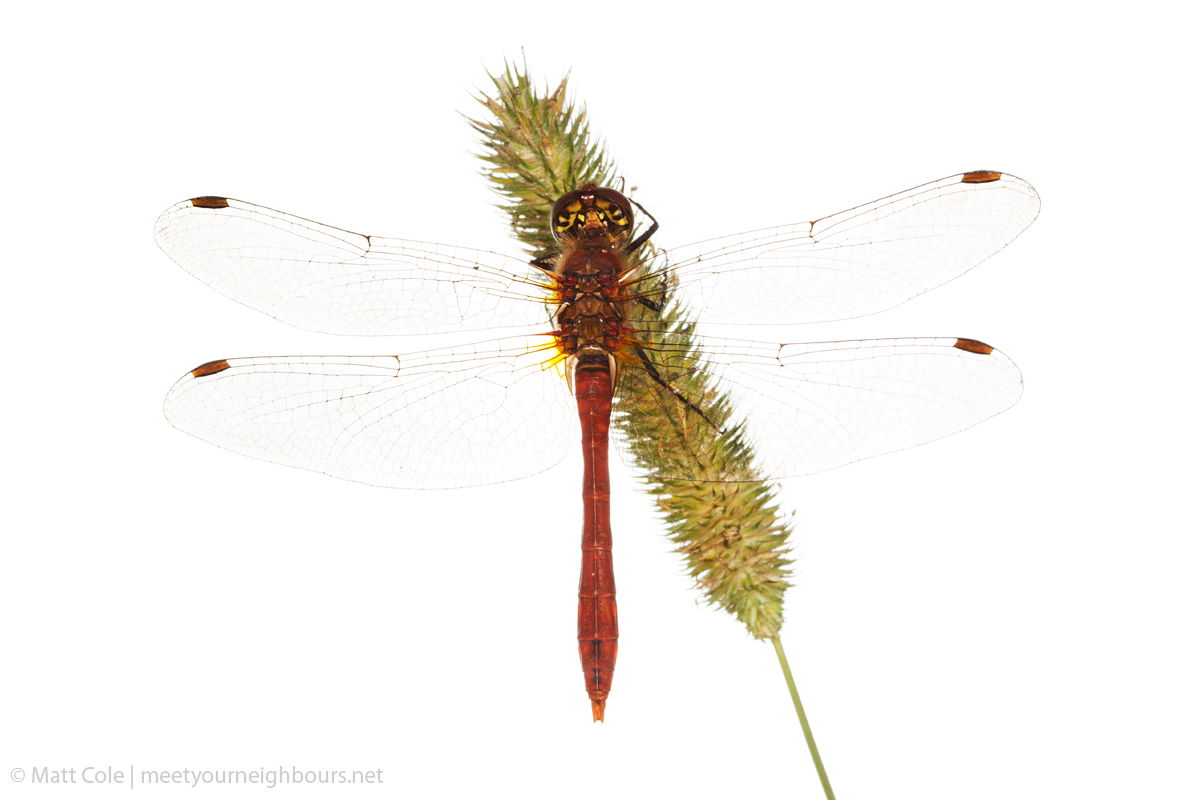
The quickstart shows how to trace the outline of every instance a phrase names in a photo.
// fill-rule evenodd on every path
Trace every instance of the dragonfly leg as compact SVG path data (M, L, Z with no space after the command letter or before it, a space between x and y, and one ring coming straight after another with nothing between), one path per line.
M659 228L659 223L645 208L635 201L630 200L635 206L652 221L652 226L626 247L624 252L628 255L632 255L645 245ZM662 285L661 295L665 300L658 301L642 296L635 298L638 303L659 314L665 309L666 283L665 278Z
M652 223L651 227L632 242L626 246L625 251L626 255L631 255L643 246L659 228L659 224L655 218L642 206L634 200L629 200L644 214L651 219Z
M660 385L673 395L689 409L696 413L710 426L719 433L723 431L708 415L686 397L683 392L660 375L641 346L635 346L634 350L651 379Z
M639 296L635 298L637 302L652 311L658 313L662 313L666 306L665 300L653 300L648 297L643 296ZM666 289L665 283L661 291L661 296L665 298Z

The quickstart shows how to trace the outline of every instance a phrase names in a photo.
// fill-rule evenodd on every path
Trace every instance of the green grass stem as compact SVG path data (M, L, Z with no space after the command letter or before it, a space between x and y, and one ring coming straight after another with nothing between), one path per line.
M809 723L798 693L781 641L777 636L770 639L774 647L779 661L814 764L825 794L828 800L834 800L834 794L822 761Z

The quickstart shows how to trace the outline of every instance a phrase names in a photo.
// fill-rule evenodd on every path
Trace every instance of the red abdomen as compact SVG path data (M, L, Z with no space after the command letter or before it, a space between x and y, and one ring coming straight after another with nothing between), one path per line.
M578 630L579 651L588 695L592 702L594 721L603 721L605 702L610 690L616 658L618 633L612 555L612 538L610 522L610 490L608 466L608 437L613 391L608 365L592 366L580 364L575 377L576 395L581 424L584 462L582 562L579 591Z

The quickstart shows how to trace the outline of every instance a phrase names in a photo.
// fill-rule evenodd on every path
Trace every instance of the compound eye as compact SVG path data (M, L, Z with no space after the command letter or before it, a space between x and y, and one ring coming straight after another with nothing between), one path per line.
M616 204L603 199L598 198L596 204L613 222L623 225L625 216L623 210Z
M565 233L575 226L583 207L581 199L576 199L564 206L559 212L555 222L555 230L556 238L558 234Z

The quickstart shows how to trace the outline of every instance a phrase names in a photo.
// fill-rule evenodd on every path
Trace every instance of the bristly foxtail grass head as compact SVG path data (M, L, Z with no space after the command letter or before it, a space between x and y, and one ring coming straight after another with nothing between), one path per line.
M513 232L533 258L542 258L556 251L550 223L550 208L561 195L587 184L620 188L602 145L589 146L586 112L566 99L567 76L552 93L548 85L542 95L537 92L526 70L506 63L504 73L498 76L489 75L495 87L495 97L483 94L476 98L495 118L491 121L466 118L479 135L483 151L478 156L489 165L482 170L495 191L503 197L500 209L510 215Z
M788 524L780 517L773 486L760 480L737 428L726 428L732 409L708 372L696 371L671 378L685 396L702 401L706 415L716 424L683 429L675 425L676 415L655 413L656 409L677 407L680 401L645 371L630 365L620 378L634 390L613 416L669 525L669 534L708 601L735 615L757 639L776 638L783 623L782 606L789 578L787 551ZM525 69L506 63L503 74L492 77L496 95L477 97L495 119L489 121L467 120L480 135L485 175L504 199L500 207L511 216L512 229L532 257L540 258L556 252L550 229L550 209L560 195L589 183L623 190L623 185L602 144L590 144L585 110L566 100L567 77L553 90L538 94ZM670 302L662 314L631 302L631 323L653 362L655 333L668 332L687 341L692 329L685 310ZM682 472L696 476L695 482L661 477ZM654 253L651 244L634 258Z

